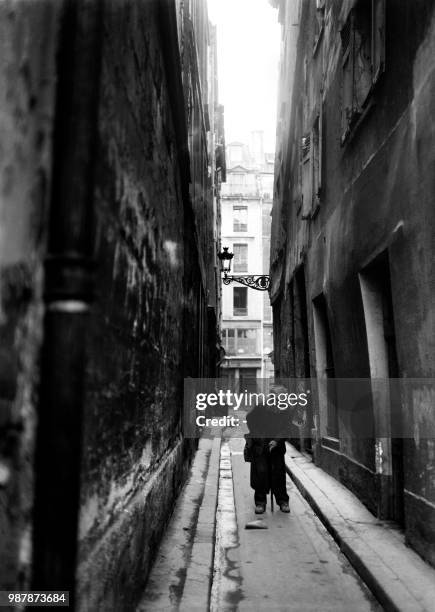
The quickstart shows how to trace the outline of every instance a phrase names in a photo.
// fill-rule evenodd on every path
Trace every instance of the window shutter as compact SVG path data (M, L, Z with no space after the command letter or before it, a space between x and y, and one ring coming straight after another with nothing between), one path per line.
M372 78L374 84L385 69L385 0L372 0Z
M343 81L342 88L342 110L341 115L342 141L347 135L354 112L354 15L351 11L344 26L340 32L342 45L342 52L343 56L342 63L342 77Z
M302 159L304 159L310 155L311 142L311 138L310 134L308 134L301 138L301 155Z
M313 172L312 155L308 154L302 161L302 218L307 218L310 216L312 207L313 179Z
M321 100L320 103L318 123L318 193L315 195L319 195L323 185L323 178L322 174L323 170L323 100Z
M372 12L373 7L369 0L368 2L359 2L356 6L354 14L354 39L353 82L354 86L353 97L353 112L357 113L361 113L366 103L371 90L372 84L373 67L372 56L373 25Z
M341 39L343 52L344 56L349 48L351 42L352 26L352 16L350 15L340 32Z

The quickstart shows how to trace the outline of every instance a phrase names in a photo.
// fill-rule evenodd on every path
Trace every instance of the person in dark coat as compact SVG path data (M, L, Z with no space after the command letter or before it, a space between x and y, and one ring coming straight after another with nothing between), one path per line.
M290 512L289 505L289 497L286 490L286 474L284 457L286 450L284 438L285 433L288 429L290 420L287 410L281 411L274 407L269 407L259 402L246 416L249 433L246 438L251 458L250 485L254 489L255 513L260 514L264 513L266 508L267 494L271 490L281 511L286 513Z

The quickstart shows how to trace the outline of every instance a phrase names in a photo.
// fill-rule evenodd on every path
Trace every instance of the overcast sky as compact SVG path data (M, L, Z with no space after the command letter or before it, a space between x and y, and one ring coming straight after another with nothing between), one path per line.
M280 29L277 18L277 10L272 8L268 0L208 0L210 21L217 26L219 87L219 100L225 107L225 119L226 141L239 140L249 143L250 131L261 129L265 132L265 151L274 151L275 142L276 102L280 40Z

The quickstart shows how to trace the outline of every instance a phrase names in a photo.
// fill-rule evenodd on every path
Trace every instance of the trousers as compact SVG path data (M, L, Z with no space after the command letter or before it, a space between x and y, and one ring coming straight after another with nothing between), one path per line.
M289 497L286 490L286 475L284 455L280 448L270 451L265 449L259 454L254 454L251 462L250 483L255 492L254 497L255 503L266 503L267 495L271 490L278 505L289 501Z

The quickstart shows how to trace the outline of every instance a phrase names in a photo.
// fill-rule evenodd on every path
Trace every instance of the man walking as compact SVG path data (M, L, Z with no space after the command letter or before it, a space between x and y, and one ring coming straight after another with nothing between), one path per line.
M284 433L288 417L278 409L267 407L262 403L258 403L251 412L246 415L249 432L247 442L251 459L250 484L254 490L255 514L263 514L266 509L267 494L271 491L275 498L277 504L282 512L289 513L289 497L286 490L286 474L284 457L286 450L284 439L275 437Z

